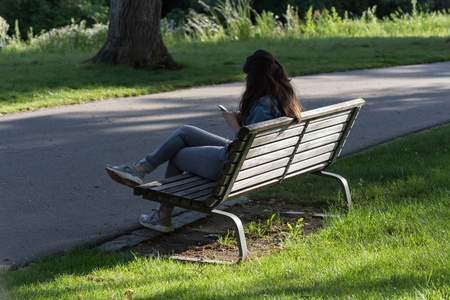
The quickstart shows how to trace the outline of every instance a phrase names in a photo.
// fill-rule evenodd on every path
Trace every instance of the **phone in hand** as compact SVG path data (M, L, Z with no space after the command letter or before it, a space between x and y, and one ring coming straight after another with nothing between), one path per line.
M229 111L227 108L222 105L218 105L218 106L220 109L221 110L226 112L230 112Z

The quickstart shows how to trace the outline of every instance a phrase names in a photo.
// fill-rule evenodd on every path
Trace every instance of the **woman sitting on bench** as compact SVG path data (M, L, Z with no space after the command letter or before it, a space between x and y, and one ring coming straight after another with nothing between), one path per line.
M216 180L228 155L232 141L192 126L185 125L180 127L162 143L159 147L137 163L132 165L106 166L106 171L113 180L133 188L142 184L144 176L154 170L160 165L168 161L165 177L167 178L187 172L212 180ZM272 54L264 50L258 50L247 58L242 70L246 75L246 88L242 96L239 107L241 111L222 111L222 115L226 122L236 134L242 126L264 121L283 116L291 117L300 123L300 105L285 69ZM141 215L139 221L144 227L163 232L172 232L174 229L171 223L171 217L173 210L173 206L161 204L153 215Z

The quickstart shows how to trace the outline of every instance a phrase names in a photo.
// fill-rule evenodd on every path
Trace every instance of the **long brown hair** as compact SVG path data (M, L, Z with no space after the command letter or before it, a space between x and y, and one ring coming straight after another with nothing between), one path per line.
M287 73L284 68L271 53L265 50L258 50L248 57L243 67L243 72L247 74L246 85L246 89L242 96L240 103L241 121L245 120L248 116L251 109L257 102L262 97L266 96L271 97L272 101L276 100L278 104L278 108L283 115L294 118L296 122L300 122L300 117L301 110L299 102L296 96Z

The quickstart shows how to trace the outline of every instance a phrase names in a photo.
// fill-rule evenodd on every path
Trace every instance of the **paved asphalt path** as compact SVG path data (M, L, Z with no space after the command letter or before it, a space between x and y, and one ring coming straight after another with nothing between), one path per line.
M236 108L243 89L243 82L203 87L133 98L118 99L46 109L0 117L0 268L8 268L28 263L39 255L52 253L80 245L93 245L139 228L137 217L142 213L150 213L157 205L132 195L131 189L113 182L104 171L104 166L109 163L117 164L139 160L181 124L191 124L229 138L233 135L222 119L217 104L222 104L230 108ZM293 83L306 110L360 97L364 98L366 102L344 148L343 155L359 151L407 134L450 122L450 62L324 74L294 78ZM164 167L160 167L146 179L149 181L163 177Z

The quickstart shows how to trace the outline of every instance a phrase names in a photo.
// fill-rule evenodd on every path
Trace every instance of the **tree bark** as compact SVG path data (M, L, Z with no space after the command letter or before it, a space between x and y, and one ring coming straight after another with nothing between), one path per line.
M110 7L110 16L107 40L101 50L92 58L88 61L97 62L104 62L108 61L118 64L125 64L136 68L159 69L163 68L174 69L179 69L179 66L172 57L163 43L160 28L160 20L162 4L162 0L111 0Z

